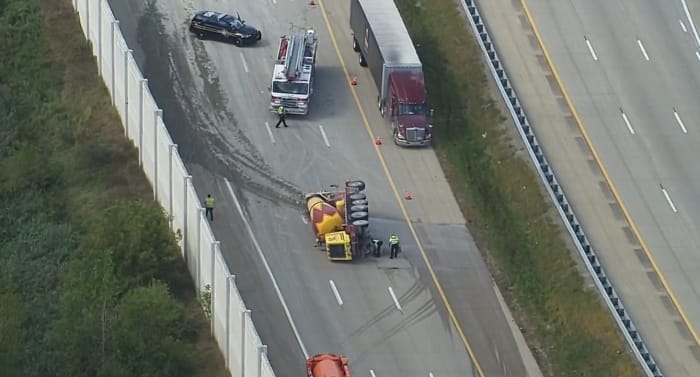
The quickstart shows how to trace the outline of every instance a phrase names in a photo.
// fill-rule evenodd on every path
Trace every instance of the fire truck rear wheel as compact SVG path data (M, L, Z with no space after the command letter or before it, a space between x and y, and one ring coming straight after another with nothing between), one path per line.
M360 180L355 180L357 181L350 181L346 183L346 187L352 188L357 190L358 191L363 191L365 188L365 184L364 182Z
M362 200L366 199L366 195L363 193L356 193L349 196L349 199L353 201L358 200Z
M368 218L368 213L366 212L354 212L350 214L350 215L353 222L357 220L367 220Z
M360 48L358 43L355 37L353 37L353 50L356 52L360 52Z

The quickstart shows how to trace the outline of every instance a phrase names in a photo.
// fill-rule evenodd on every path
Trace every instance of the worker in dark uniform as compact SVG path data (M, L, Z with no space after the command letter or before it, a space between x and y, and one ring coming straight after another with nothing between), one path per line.
M399 237L394 234L392 234L389 239L390 247L390 259L393 259L397 257L399 250Z
M277 107L277 114L279 118L277 124L276 122L275 128L279 128L280 124L283 124L285 128L288 127L285 120L286 113L286 109L282 106Z
M374 256L377 257L381 257L381 248L383 244L383 241L376 239L372 239L372 242L374 246Z
M209 193L205 199L205 216L211 221L215 220L214 219L213 210L214 212L214 198Z

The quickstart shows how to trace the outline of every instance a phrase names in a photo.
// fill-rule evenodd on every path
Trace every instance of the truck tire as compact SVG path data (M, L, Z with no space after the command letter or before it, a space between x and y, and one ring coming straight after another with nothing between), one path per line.
M368 227L369 223L367 220L354 220L352 223L352 225L357 227L360 228L364 228Z
M360 51L359 58L359 65L363 67L367 67L367 63L365 58L361 52Z
M357 220L368 220L368 213L366 212L352 212L350 215L351 218L354 223Z
M353 204L350 209L351 212L368 212L368 206L366 205L355 205Z
M366 195L363 193L356 193L351 195L350 194L349 199L352 201L358 200L362 200L366 199Z
M384 117L385 113L385 108L382 103L381 99L378 96L378 108L381 116Z
M357 181L349 181L346 183L346 187L355 189L359 192L364 190L365 188L365 184L364 182L360 180L355 180Z
M360 47L355 37L353 37L353 50L356 52L360 52Z
M361 199L357 200L352 200L350 204L351 207L356 206L368 206L368 201L365 199Z

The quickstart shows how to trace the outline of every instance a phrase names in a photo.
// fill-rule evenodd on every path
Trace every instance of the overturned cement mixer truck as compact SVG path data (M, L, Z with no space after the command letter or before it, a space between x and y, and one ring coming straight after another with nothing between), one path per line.
M330 260L341 260L345 261L364 256L372 252L372 238L369 231L368 201L365 192L365 182L358 180L346 181L343 190L338 190L336 185L331 186L335 191L327 190L307 194L305 198L310 221L316 237L317 244L324 246Z

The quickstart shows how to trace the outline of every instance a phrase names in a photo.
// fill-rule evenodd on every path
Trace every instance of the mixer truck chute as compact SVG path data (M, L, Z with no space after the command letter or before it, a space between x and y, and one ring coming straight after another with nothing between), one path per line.
M363 181L346 181L345 186L342 190L329 191L329 190L307 194L305 198L309 217L318 245L323 245L330 260L349 260L366 255L372 251L371 237L369 227L368 201L364 192L365 186Z
M352 377L351 374L348 363L349 362L348 358L332 354L319 354L309 358L306 362L307 372L307 377Z

